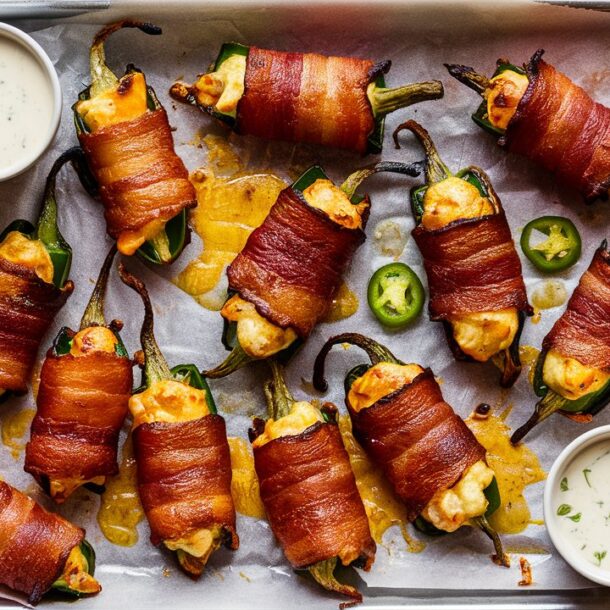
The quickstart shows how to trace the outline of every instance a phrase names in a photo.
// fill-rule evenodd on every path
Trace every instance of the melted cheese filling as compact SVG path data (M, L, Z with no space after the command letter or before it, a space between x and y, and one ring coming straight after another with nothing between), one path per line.
M488 487L494 476L494 472L483 460L479 460L469 468L452 488L438 491L429 502L422 512L422 516L436 527L444 531L451 532L455 531L470 519L484 514L488 506L488 502L484 494L483 490Z
M484 362L511 345L518 330L519 322L517 308L508 308L503 310L488 312L479 312L455 315L448 318L452 326L454 339L465 354L480 362ZM456 220L475 218L495 213L489 198L483 197L475 186L457 177L450 177L430 186L427 190L423 201L424 209L422 224L427 230L439 229Z
M52 283L53 279L54 271L53 263L47 250L42 241L30 239L19 231L10 231L0 245L0 257L13 263L32 269L41 280L47 283Z
M63 581L70 588L81 593L90 595L98 593L101 589L100 585L93 576L88 573L88 562L81 550L79 545L72 549L69 555L63 570L62 574L58 580Z
M166 222L160 219L155 219L146 224L141 229L122 231L119 235L117 241L117 248L121 254L128 256L132 255L147 241L154 238L164 229Z
M420 374L424 372L423 368L416 364L409 364L403 365L387 362L380 362L370 368L360 377L353 382L347 397L350 407L356 412L368 408L381 398L409 384Z
M233 55L223 62L217 71L202 75L193 85L193 92L199 104L205 106L214 106L218 112L234 116L236 112L239 101L243 95L245 85L246 63L247 57L239 55Z
M325 422L321 412L310 403L304 401L294 402L291 408L290 413L276 420L272 419L267 420L263 433L256 438L252 444L253 448L260 447L273 440L281 437L298 435L311 426L318 422Z
M283 329L272 323L259 314L253 304L243 299L239 295L235 295L227 301L221 311L221 315L228 321L233 321L237 323L237 337L240 345L246 354L256 359L266 358L288 347L298 337L292 328ZM303 195L308 204L322 211L337 224L350 229L361 228L362 224L362 215L368 207L367 203L352 204L346 194L329 180L323 179L318 179L303 191Z
M516 111L517 107L527 88L529 83L528 76L509 70L507 70L492 78L487 89L484 94L487 101L487 111L489 120L492 125L500 129L506 129L509 123Z
M576 400L590 393L600 390L610 379L610 373L599 369L586 366L574 358L567 357L554 350L550 350L546 355L543 367L543 381L553 391L569 400Z
M185 383L169 379L154 382L149 388L140 393L132 395L129 401L129 409L133 417L133 429L144 423L164 422L171 423L190 421L206 416L210 413L207 403L207 394L205 390L195 388ZM191 564L193 573L200 574L203 567L208 558L220 544L222 532L221 526L213 526L209 528L200 528L188 533L177 539L163 541L165 546L172 551L183 552L198 560L189 563L188 558L184 560L187 568Z

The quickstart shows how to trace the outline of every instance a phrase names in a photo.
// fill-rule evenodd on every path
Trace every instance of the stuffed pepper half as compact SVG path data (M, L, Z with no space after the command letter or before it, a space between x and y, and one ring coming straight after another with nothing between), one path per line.
M348 373L345 380L346 403L356 439L388 478L396 494L406 506L408 519L420 530L433 535L456 530L464 525L479 527L493 542L496 554L493 560L508 567L510 561L503 551L500 538L486 520L500 505L498 486L492 470L485 461L486 452L463 421L444 400L439 386L431 370L416 364L406 364L397 359L387 348L359 334L347 333L330 338L317 356L314 367L314 386L321 391L328 389L324 374L325 359L333 345L347 343L357 345L366 351L371 363L357 366Z
M117 240L119 252L127 256L137 253L152 263L161 264L171 263L179 256L188 240L186 209L196 206L196 196L183 163L175 152L171 130L166 112L142 72L129 65L124 76L117 78L105 63L104 42L110 34L124 27L135 27L148 34L161 34L161 29L153 25L127 20L107 26L96 35L90 51L91 85L81 93L73 108L77 134L97 186L90 191L93 196L98 192L104 206L108 234Z
M427 100L443 97L443 87L439 81L416 83L393 89L386 88L384 76L392 66L389 60L378 62L354 58L325 56L318 54L274 51L233 43L223 45L209 73L201 74L193 86L177 81L169 91L175 99L192 104L227 124L239 134L259 136L266 139L308 143L352 150L361 154L380 152L382 148L385 116L397 109Z
M162 544L175 553L182 569L196 579L201 575L210 556L222 544L235 551L239 545L235 522L236 516L231 491L232 469L224 419L218 414L210 389L194 364L178 365L170 370L154 338L152 307L144 284L125 270L121 263L119 270L122 281L140 294L146 310L141 332L141 341L144 354L143 384L129 400L129 409L133 418L133 442L137 468L138 490L151 530L151 542L156 545Z
M463 65L446 64L450 74L482 96L484 100L472 118L479 125L499 138L499 143L508 150L526 156L554 174L559 182L579 191L588 203L598 198L607 198L610 185L610 157L607 152L610 135L610 109L594 101L583 89L542 59L544 51L539 49L523 69L503 59L498 59L496 70L492 78L488 78Z
M456 359L483 362L492 360L501 371L501 386L510 387L520 374L519 341L525 317L534 313L527 299L521 265L501 203L487 175L479 167L471 166L452 174L440 158L426 130L415 121L408 121L396 130L395 139L401 129L409 129L417 136L425 151L426 184L411 190L411 207L417 225L412 234L423 256L430 291L429 312L432 320L443 322L449 345Z
M535 394L542 399L536 405L534 415L512 435L512 442L517 443L536 425L557 411L570 416L583 416L586 422L610 402L610 254L605 240L597 250L590 265L581 278L564 312L544 339L541 352L536 363L533 382Z
M79 487L85 485L95 491L102 489L106 478L118 472L117 454L120 431L127 413L127 404L133 388L132 363L118 333L123 324L116 319L107 325L104 316L104 297L108 277L116 251L114 246L107 256L77 332L65 327L60 330L43 363L37 400L37 413L32 423L30 440L26 447L25 470L33 475L46 492L58 503L62 503Z
M375 558L376 546L371 536L364 505L357 489L354 475L336 422L337 412L333 405L327 403L320 409L305 401L295 401L285 384L280 365L276 361L270 360L273 377L264 387L269 411L269 420L255 419L250 435L262 500L273 532L294 569L308 571L325 589L343 594L360 603L362 596L354 587L339 582L333 574L337 564L357 566L369 570Z

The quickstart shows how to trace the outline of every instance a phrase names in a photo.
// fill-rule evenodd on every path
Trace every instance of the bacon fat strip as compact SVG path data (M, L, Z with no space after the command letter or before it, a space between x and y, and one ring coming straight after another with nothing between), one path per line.
M318 423L299 434L277 438L253 449L256 470L260 485L261 497L272 529L291 565L296 569L301 569L337 556L345 566L359 559L367 571L374 561L376 546L371 536L365 510L357 489L352 469L337 426L325 423Z
M383 471L391 483L397 495L405 504L409 521L415 520L437 491L450 488L457 482L465 471L476 462L485 458L486 452L463 421L444 400L440 389L431 370L427 369L410 383L380 399L370 407L356 412L347 403L355 436L365 450Z
M0 258L0 387L19 393L25 393L35 361L39 345L55 316L73 290L73 283L69 280L61 290L39 278L33 270Z
M568 303L566 310L556 322L543 341L543 350L547 351L552 349L567 357L573 358L587 366L603 370L610 371L610 252L604 243L596 252L589 267L582 276Z
M137 230L156 220L167 222L184 209L196 207L196 196L193 187L188 179L188 172L182 161L175 152L171 130L165 110L161 108L154 111L149 111L137 118L102 128L92 133L80 133L78 137L87 158L90 168L100 187L100 195L104 206L108 234L117 240L121 232Z
M527 156L555 174L559 181L580 191L589 203L600 196L606 198L610 182L610 109L594 101L584 90L542 59L543 50L538 50L531 59L526 69L529 84L500 142L507 150Z
M118 471L117 455L119 434L127 412L127 407L133 384L132 363L129 359L113 353L94 351L76 357L70 354L56 356L51 347L43 364L37 401L37 413L32 423L31 437L26 447L25 471L31 473L43 487L48 479L66 479L71 478L87 480L100 476L115 475Z
M512 307L529 314L532 310L528 302L521 267L504 211L495 214L473 219L455 221L439 229L428 231L420 224L413 230L412 234L422 254L427 275L430 295L429 306L430 317L434 320L443 320L455 314L485 311L496 311Z
M29 603L36 604L61 575L71 550L83 541L85 534L84 530L68 522L60 516L46 511L26 495L4 482L0 481L0 583L27 595Z
M244 248L228 268L229 290L238 292L242 298L253 303L260 314L274 324L283 328L292 327L301 338L306 338L317 323L326 313L356 250L366 240L362 229L347 229L334 222L323 212L308 205L302 195L288 187L281 192L262 225L252 232Z
M236 517L231 491L232 474L229 448L224 419L217 414L209 414L199 419L175 423L160 422L140 424L133 431L133 441L138 473L138 490L151 530L151 541L155 546L165 541L181 538L198 529L221 526L227 537L226 545L233 550L239 547L239 539L236 532Z
M246 65L245 88L237 108L237 123L240 133L253 135L269 139L320 144L337 148L348 149L364 154L367 149L367 141L375 126L372 108L367 96L367 86L389 68L389 61L376 64L369 60L341 57L330 57L312 53L292 53L250 47Z

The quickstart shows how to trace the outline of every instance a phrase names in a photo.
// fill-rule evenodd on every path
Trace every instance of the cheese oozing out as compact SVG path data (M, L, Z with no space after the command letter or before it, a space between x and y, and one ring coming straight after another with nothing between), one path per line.
M61 575L56 584L60 584L80 593L87 595L92 595L101 591L101 586L93 576L88 572L89 566L86 558L78 545L71 550Z
M590 393L597 392L610 381L610 372L604 371L597 368L586 366L576 359L565 356L552 349L547 352L542 371L543 381L551 390L569 400L576 400Z
M438 529L448 532L453 532L473 518L484 514L487 509L488 502L483 490L488 487L494 476L494 472L483 460L479 460L466 470L458 482L451 488L438 491L422 511L422 516Z
M240 346L251 358L260 359L266 358L285 349L296 340L297 334L291 327L284 329L270 322L257 312L255 306L238 295L234 295L225 304L221 311L221 315L227 320L237 322L237 336ZM362 215L369 205L364 202L356 205L352 204L345 192L326 179L318 179L303 191L303 195L308 205L319 209L337 224L350 229L362 228Z
M293 404L289 413L277 420L271 419L267 420L263 433L256 438L252 444L254 448L260 447L273 440L281 437L298 435L311 426L319 422L324 422L324 419L320 411L309 402L299 401Z
M519 322L517 308L509 308L501 310L488 312L476 312L465 314L457 314L448 318L448 322L452 325L454 339L465 354L480 362L485 362L511 345L518 330ZM482 196L476 186L459 178L452 176L430 186L426 191L423 202L424 210L422 217L422 224L426 230L437 230L456 220L475 218L495 213L493 206L488 198Z
M13 263L32 269L41 280L47 283L52 283L54 272L53 264L49 254L43 242L39 240L30 239L19 231L10 231L0 245L0 257Z
M142 424L158 422L175 423L196 420L210 414L206 390L198 389L177 380L166 379L155 382L143 392L133 395L129 401L129 409L133 417L133 429ZM200 528L186 533L177 539L165 540L164 543L167 548L178 553L184 568L195 574L200 574L209 557L220 545L222 538L222 527L215 525L209 528Z
M214 107L218 112L232 116L235 116L239 101L243 95L245 86L246 62L247 57L240 55L233 55L222 63L217 71L201 75L193 86L193 91L198 103L203 106Z
M76 106L76 110L92 133L107 127L135 119L148 112L147 89L145 75L139 72L133 72L122 77L117 86L102 92L93 98L79 101ZM122 231L117 240L117 248L123 255L130 256L147 241L154 238L164 229L165 221L156 218L139 229Z
M489 121L493 126L505 130L516 111L519 103L525 93L529 83L528 77L524 74L520 74L512 70L507 70L489 80L489 85L484 94L487 102L487 110Z

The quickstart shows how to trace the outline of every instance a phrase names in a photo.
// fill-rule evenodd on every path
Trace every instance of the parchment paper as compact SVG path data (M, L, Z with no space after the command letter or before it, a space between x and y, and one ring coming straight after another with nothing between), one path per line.
M539 46L547 50L546 58L588 89L600 101L610 104L610 72L606 67L610 42L604 32L610 17L600 14L569 20L571 13L545 6L550 22L528 20L527 12L505 28L497 13L468 9L455 21L437 5L434 13L411 22L406 8L380 7L378 21L369 20L370 30L361 28L362 18L327 8L311 19L299 19L299 11L235 13L231 19L210 21L200 12L197 22L163 22L164 36L154 38L130 29L114 35L107 47L108 62L119 71L130 61L141 67L168 111L178 152L191 170L205 162L205 150L192 145L196 130L227 135L253 169L268 168L285 177L295 168L319 160L337 181L374 160L340 152L233 137L197 110L171 102L166 89L179 76L191 80L214 59L221 43L230 40L289 50L307 50L394 60L388 85L438 78L445 83L445 99L397 112L388 119L383 159L411 161L422 157L421 150L406 133L402 151L393 150L389 136L400 121L415 117L430 131L446 163L454 170L473 163L488 171L503 202L516 240L526 222L545 213L571 217L583 236L583 255L576 266L558 276L571 292L602 239L608 236L608 203L585 207L578 196L554 185L552 179L525 160L506 154L468 118L478 103L477 96L448 76L442 62L461 62L491 73L496 58L508 56L516 63L525 62ZM127 607L251 607L273 602L274 606L334 607L335 600L309 581L295 576L278 548L266 522L239 516L240 549L235 554L222 550L214 554L202 579L196 584L179 572L171 556L151 547L146 521L139 525L140 542L129 549L108 544L96 525L99 497L81 489L59 512L85 527L98 555L97 576L105 588L100 596L77 603L80 610ZM358 252L346 281L361 301L357 315L338 323L320 325L288 368L289 385L298 398L320 398L307 392L312 362L323 341L334 333L357 330L380 340L404 360L430 365L443 382L442 392L463 418L482 400L498 407L514 405L508 423L514 428L530 414L535 400L525 372L510 393L499 391L497 370L491 365L456 363L449 352L441 326L423 316L405 331L391 334L376 323L366 305L366 285L373 271L392 259L382 256L373 236L380 221L394 218L408 234L414 226L408 210L408 191L414 180L385 175L365 183L373 202L366 243ZM388 531L371 573L358 572L365 595L390 588L400 589L401 596L418 589L516 590L520 576L517 556L510 571L489 562L490 542L479 532L465 530L428 542L423 553L410 554L397 528ZM47 172L58 153L76 143L70 107L88 81L87 49L98 25L64 24L36 30L34 36L55 62L64 92L64 114L55 144L35 168L11 182L0 184L0 226L18 217L35 218ZM197 236L171 270L150 270L133 258L126 264L146 281L154 303L157 339L170 364L193 362L206 369L226 357L220 342L221 315L204 309L169 281L201 251ZM61 230L75 251L71 275L77 287L43 343L40 358L62 325L77 326L110 241L105 232L101 206L86 196L72 170L64 170L57 180ZM226 416L229 434L245 436L252 413L264 415L264 403L260 387L268 372L263 364L211 383L221 412ZM593 586L570 569L554 551L543 526L530 526L521 536L504 536L506 546L534 545L549 552L530 556L536 589L566 589ZM140 300L113 275L109 285L106 314L125 320L123 336L130 354L139 348L138 335L143 313ZM527 437L547 471L562 446L588 428L556 416ZM335 349L328 361L330 390L324 397L344 409L342 378L349 367L365 360L361 351ZM23 469L23 454L15 461L6 447L0 445L0 474L49 508L50 504ZM540 324L526 323L521 344L538 346L565 306L543 312ZM410 236L400 258L426 280L418 250ZM526 490L533 519L541 519L543 482ZM31 395L2 405L0 420L34 403ZM543 279L523 257L523 267L529 294ZM594 426L610 422L609 409L596 416ZM189 19L177 6L174 19ZM557 15L569 17L560 26Z

